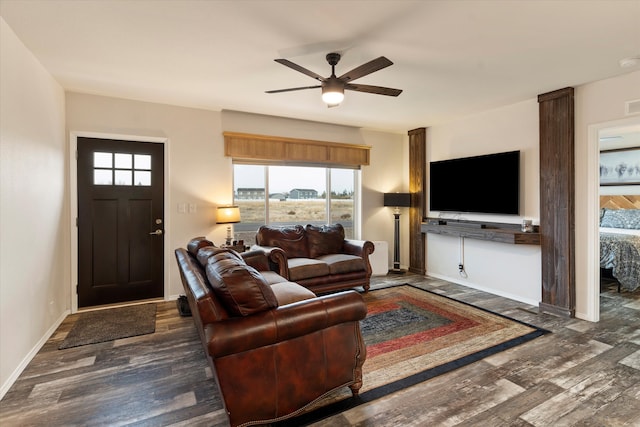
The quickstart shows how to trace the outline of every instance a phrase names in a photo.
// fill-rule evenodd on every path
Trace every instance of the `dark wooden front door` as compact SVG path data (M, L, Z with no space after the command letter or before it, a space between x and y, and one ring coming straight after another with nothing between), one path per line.
M78 306L83 307L153 298L163 296L164 207L164 161L162 144L90 138L78 138L77 174L78 178Z

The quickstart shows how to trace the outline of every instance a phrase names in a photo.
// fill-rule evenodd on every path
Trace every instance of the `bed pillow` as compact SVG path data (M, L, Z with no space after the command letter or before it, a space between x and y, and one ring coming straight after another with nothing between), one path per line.
M616 210L608 209L604 209L600 224L601 227L631 229L640 229L640 209L620 209Z

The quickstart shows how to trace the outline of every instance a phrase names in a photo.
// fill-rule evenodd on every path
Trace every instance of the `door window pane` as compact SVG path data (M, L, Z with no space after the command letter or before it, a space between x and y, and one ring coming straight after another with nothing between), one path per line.
M130 170L116 170L115 173L115 185L127 186L131 186L132 184L132 171Z
M130 154L119 153L115 153L115 168L122 169L132 169L132 155Z
M94 169L94 185L112 185L113 181L112 170L110 169Z
M141 170L151 170L151 156L149 155L140 155L136 154L135 156L134 154L134 169Z
M150 186L151 184L151 172L149 171L136 171L138 170L134 171L134 185L137 186Z
M97 168L111 168L113 167L112 158L112 153L98 152L94 152L94 167Z

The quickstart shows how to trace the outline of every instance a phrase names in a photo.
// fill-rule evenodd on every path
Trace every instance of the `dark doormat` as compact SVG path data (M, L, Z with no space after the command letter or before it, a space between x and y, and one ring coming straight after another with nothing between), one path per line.
M109 341L135 336L149 334L155 332L156 304L139 305L94 311L77 314L78 318L65 339L58 348L63 349Z

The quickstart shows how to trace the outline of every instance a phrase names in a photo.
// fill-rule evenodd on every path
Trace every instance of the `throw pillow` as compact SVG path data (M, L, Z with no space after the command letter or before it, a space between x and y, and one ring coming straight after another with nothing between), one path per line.
M309 254L306 234L304 228L299 224L294 226L285 226L281 227L261 226L257 232L256 243L261 246L269 246L278 247L284 250L288 258L308 258Z
M640 209L621 209L615 210L609 209L605 209L599 226L609 228L634 229L640 229Z
M211 246L215 245L210 241L205 238L207 237L197 237L190 240L187 245L187 249L192 255L196 256L200 248Z
M271 309L278 306L277 300L270 286L257 270L247 265L242 261L234 258L216 260L210 259L206 269L207 277L215 293L220 299L230 316L246 316Z
M310 258L316 258L324 255L342 253L342 249L345 237L344 229L341 224L325 225L319 227L308 224L306 228Z

